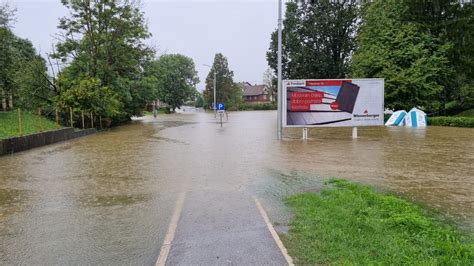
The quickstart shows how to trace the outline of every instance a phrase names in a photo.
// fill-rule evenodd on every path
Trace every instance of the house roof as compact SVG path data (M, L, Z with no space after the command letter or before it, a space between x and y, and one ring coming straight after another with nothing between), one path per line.
M248 82L239 82L236 84L244 88L249 86L253 86Z
M246 86L244 92L243 91L243 96L255 96L267 94L267 89L266 85L255 85L253 86Z

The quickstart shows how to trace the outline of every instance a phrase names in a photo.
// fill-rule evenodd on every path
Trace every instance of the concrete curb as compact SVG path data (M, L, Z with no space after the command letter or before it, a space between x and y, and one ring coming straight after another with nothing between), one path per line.
M9 154L47 145L59 142L76 138L93 134L97 132L96 128L92 128L79 131L75 131L74 128L64 128L57 130L44 132L23 136L0 140L0 156L2 155Z

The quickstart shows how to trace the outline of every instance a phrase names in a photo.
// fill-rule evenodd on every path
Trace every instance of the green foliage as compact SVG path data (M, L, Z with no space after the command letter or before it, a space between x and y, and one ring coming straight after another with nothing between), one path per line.
M374 78L378 77L385 78L385 106L394 109L409 109L415 106L421 107L426 111L438 110L442 104L440 96L444 88L443 84L453 72L448 59L448 52L453 46L449 43L444 43L438 38L425 31L415 23L405 22L401 19L408 10L403 1L385 0L378 0L368 6L363 13L363 23L358 38L358 49L354 56L352 69L354 77Z
M432 126L444 126L457 127L461 127L474 128L474 117L466 117L460 116L450 117L446 117L440 116L442 117L432 117L428 118L428 124Z
M351 56L355 48L355 38L358 25L359 8L356 0L349 0L345 1L314 1L306 3L297 3L297 1L291 1L287 3L282 38L282 61L283 77L287 79L318 78L345 78L349 72ZM277 30L271 36L270 48L267 54L267 60L270 67L277 73Z
M143 78L143 69L145 62L149 61L154 54L153 50L147 47L143 41L151 36L146 26L143 13L135 1L114 1L102 0L92 1L70 0L62 0L63 5L69 10L70 16L61 19L58 27L61 31L62 41L56 46L57 50L54 56L65 62L71 63L65 72L59 74L64 86L60 92L65 93L67 89L79 89L78 84L84 81L92 81L100 83L93 88L109 88L113 94L112 98L117 99L120 103L118 111L106 108L106 106L119 106L111 103L100 104L102 115L113 115L112 118L116 121L127 119L134 115L140 115L151 98L150 87L150 81ZM78 108L91 108L87 104ZM62 79L63 74L68 77ZM72 84L64 84L69 81ZM109 91L105 92L109 96Z
M5 106L1 107L13 108L20 107L24 109L34 109L38 107L42 107L51 103L49 98L53 93L48 84L47 68L43 59L37 53L30 41L15 36L9 27L14 15L14 10L10 9L7 5L0 5L0 99Z
M61 127L52 121L40 116L34 114L29 112L23 112L22 110L21 115L22 125L22 129L23 135L27 135L35 133L57 129ZM10 138L19 136L19 120L17 111L13 111L11 112L0 112L0 139Z
M421 208L395 196L376 192L369 187L342 180L332 180L319 194L311 193L304 193L290 197L285 201L292 209L295 215L290 225L289 234L284 236L283 240L291 256L296 259L296 264L401 265L470 265L474 260L474 244L466 244L460 233L453 227L440 222Z
M205 81L206 86L203 95L206 106L211 106L214 101L213 95L214 70L216 73L216 102L223 102L227 105L227 109L233 105L238 104L241 100L241 92L239 87L234 84L233 79L233 72L229 70L227 58L223 54L219 53L215 55L213 64L209 73Z
M443 103L455 101L458 109L463 110L474 107L474 6L470 3L461 4L467 1L451 0L416 1L404 0L408 10L403 18L404 21L415 23L425 30L430 32L434 36L438 37L445 43L452 43L453 47L448 54L450 64L456 71L446 83L442 96Z
M359 46L353 61L353 74L357 77L382 77L386 79L386 106L395 109L408 109L414 106L419 106L430 112L436 112L446 114L451 114L474 107L474 6L470 4L462 4L456 0L412 1L378 0L366 5L362 18L363 23L358 38Z
M119 113L121 108L121 104L116 95L110 88L102 86L100 81L96 78L84 78L83 80L79 80L72 78L67 80L67 75L63 74L58 82L58 86L61 90L55 101L58 109L66 112L71 106L74 112L78 113L82 111L88 113L92 112L96 114L100 114L112 118L116 117Z
M152 61L145 66L145 76L149 78L150 86L153 92L153 99L158 99L162 102L167 104L174 110L181 107L186 102L190 100L194 100L198 94L195 86L199 81L193 60L191 58L178 54L162 55L158 60Z
M474 108L472 109L466 110L456 115L456 116L465 117L474 117Z
M195 103L195 107L197 108L201 108L204 107L204 100L201 94L202 93L198 93Z

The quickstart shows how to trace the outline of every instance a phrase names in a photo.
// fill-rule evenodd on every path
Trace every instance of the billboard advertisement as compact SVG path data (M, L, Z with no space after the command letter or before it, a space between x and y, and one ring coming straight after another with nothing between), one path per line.
M384 79L316 79L314 80L287 80L283 81L283 125L287 127L339 127L380 126L384 124Z

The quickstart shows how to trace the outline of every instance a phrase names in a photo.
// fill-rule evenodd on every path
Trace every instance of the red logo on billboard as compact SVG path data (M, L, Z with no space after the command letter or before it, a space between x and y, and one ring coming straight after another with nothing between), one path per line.
M330 104L330 108L333 110L338 110L339 108L339 103L336 101L335 101Z

